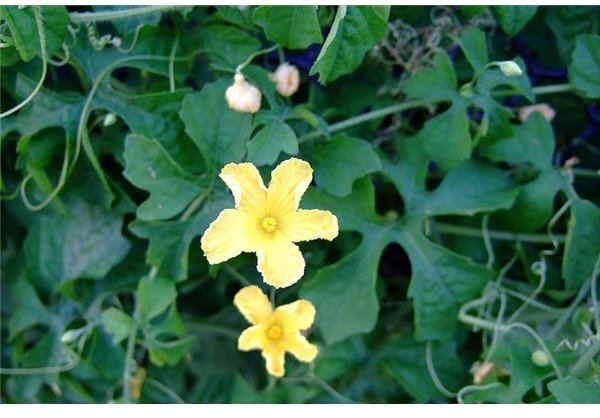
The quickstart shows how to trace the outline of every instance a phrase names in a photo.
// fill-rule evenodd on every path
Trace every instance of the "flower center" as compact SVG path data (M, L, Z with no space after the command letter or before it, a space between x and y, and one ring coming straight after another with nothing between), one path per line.
M262 222L262 227L268 232L274 232L277 226L277 220L272 217L265 217Z
M270 326L267 331L267 337L273 340L277 340L281 338L283 332L282 328L279 325L275 324L271 326Z

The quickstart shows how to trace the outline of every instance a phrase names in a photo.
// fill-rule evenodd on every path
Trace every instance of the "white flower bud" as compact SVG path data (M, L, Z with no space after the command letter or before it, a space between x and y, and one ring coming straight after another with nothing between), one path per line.
M523 107L519 110L519 119L523 122L527 120L532 113L536 112L540 112L547 121L552 121L556 114L555 110L551 107L545 103L541 103L539 104L531 105Z
M260 109L262 95L259 89L247 82L241 73L236 73L234 77L234 83L226 90L225 97L230 108L236 111L254 113Z
M286 62L280 65L275 72L270 75L271 80L276 83L276 91L283 96L288 97L294 94L298 89L300 81L300 76L297 67Z
M116 123L117 119L116 115L112 113L107 113L104 118L103 122L103 126L106 127L110 126Z
M516 62L512 61L498 61L500 62L496 62L503 74L508 77L513 77L522 75L522 71L518 64Z
M542 350L537 350L533 352L531 356L531 360L536 366L543 367L547 366L550 363L549 358L546 352Z

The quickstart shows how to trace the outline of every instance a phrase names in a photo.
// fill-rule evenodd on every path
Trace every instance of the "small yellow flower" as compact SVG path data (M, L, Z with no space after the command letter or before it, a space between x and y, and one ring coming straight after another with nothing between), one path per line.
M291 158L278 165L272 172L270 186L266 188L256 167L252 163L228 164L220 172L220 177L232 191L235 201L235 209L225 209L208 228L201 239L202 248L210 264L221 263L244 252L255 252L257 256L257 268L266 283L277 288L290 286L300 279L304 273L305 263L303 256L295 242L323 239L332 240L338 235L338 220L330 211L299 209L299 202L312 180L312 169L308 163L299 159Z
M265 358L267 371L274 376L280 377L284 376L285 352L289 352L301 361L310 362L318 355L318 348L307 341L300 331L308 329L313 324L315 316L315 308L309 301L301 299L289 304L283 305L273 310L267 297L259 287L253 285L242 288L236 295L234 299L234 304L242 314L252 325L243 331L238 340L238 349L244 351L261 349L263 358Z

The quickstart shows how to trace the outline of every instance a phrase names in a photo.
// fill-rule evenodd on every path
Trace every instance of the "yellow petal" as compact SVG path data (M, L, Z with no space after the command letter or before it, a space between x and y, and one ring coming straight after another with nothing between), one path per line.
M301 299L291 303L279 306L275 311L275 316L284 326L287 334L300 330L305 330L312 326L315 318L316 311L313 304L307 300Z
M215 221L212 222L203 235L201 241L201 246L209 263L212 264L217 264L237 256L242 252L251 252L255 251L257 247L253 240L253 235L250 231L253 227L254 223L253 218L246 214L240 211L232 209L225 209L220 214Z
M274 347L267 350L262 350L262 356L265 358L267 371L272 375L278 377L282 377L285 372L285 351L280 347Z
M299 280L304 273L305 263L304 259L297 245L286 239L283 234L274 234L268 239L262 242L262 248L257 251L257 269L262 274L264 282L276 288L281 288L290 286Z
M309 343L306 338L298 333L293 337L286 341L285 349L295 356L298 360L306 362L310 362L314 360L318 353L318 349L316 345Z
M337 219L331 212L322 210L305 210L301 209L296 212L291 213L282 218L278 227L291 241L295 242L304 241L308 241L316 239L322 239L333 240L338 234L338 223Z
M243 288L237 292L234 298L234 304L245 318L251 323L255 325L266 322L270 322L273 314L270 302L267 297L258 286L252 285Z
M297 210L302 196L312 181L312 168L307 162L295 158L291 158L278 165L272 172L271 181L267 193L268 210L271 215L278 218Z
M265 334L263 325L254 325L244 330L241 334L238 339L238 349L243 351L247 351L256 349L260 349L264 347Z
M246 213L263 218L266 206L266 188L258 171L254 165L250 163L243 163L239 164L229 163L221 171L220 176L232 192L234 196L236 208Z

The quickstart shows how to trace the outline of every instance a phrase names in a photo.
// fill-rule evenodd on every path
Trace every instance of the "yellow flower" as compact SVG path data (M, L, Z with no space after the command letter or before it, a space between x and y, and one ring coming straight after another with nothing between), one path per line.
M304 273L305 261L298 247L294 242L322 239L333 240L338 234L338 219L329 211L299 209L299 202L312 180L312 169L308 163L294 157L283 162L272 171L271 180L268 190L265 186L256 167L252 163L228 164L220 172L220 177L232 191L235 201L235 209L225 209L208 228L201 239L202 248L210 264L217 264L237 256L242 252L255 252L257 256L257 268L266 283L277 288L290 286L300 279Z
M318 348L314 345L309 343L300 331L308 329L314 323L315 313L315 308L309 301L301 299L289 304L280 306L273 311L269 300L259 287L253 285L242 288L235 296L234 303L240 312L253 325L243 331L238 340L238 349L244 351L261 349L263 358L265 358L267 371L274 376L280 377L284 376L285 352L289 352L301 361L310 362L318 355Z

